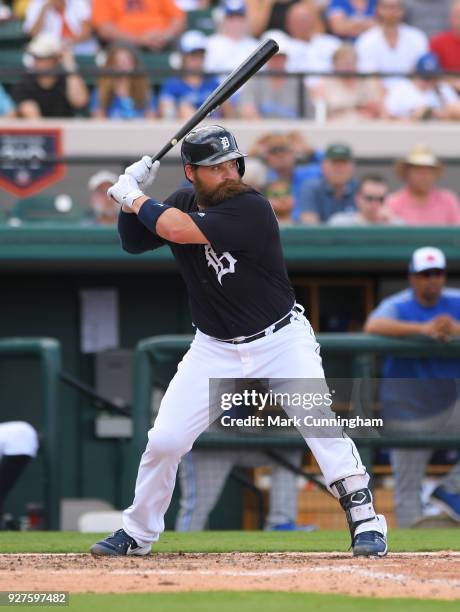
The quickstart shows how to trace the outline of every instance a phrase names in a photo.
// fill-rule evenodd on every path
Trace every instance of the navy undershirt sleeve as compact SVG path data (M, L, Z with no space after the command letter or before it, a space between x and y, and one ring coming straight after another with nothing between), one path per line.
M130 213L126 213L120 210L118 221L118 230L121 241L122 247L125 251L135 254L158 248L167 243L164 240L148 230L142 222L138 218L136 214Z

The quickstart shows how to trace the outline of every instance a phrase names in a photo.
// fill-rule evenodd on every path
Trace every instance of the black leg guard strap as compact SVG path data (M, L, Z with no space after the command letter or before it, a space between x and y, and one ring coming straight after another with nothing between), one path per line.
M373 520L376 516L373 506L372 494L368 488L362 488L352 493L346 494L338 500L345 511L352 539L353 539L356 528L361 524L368 521Z

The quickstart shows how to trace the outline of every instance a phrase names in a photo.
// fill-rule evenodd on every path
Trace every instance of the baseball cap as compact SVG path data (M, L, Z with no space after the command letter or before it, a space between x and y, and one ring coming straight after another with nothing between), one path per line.
M409 272L413 274L419 273L431 269L440 269L444 270L446 267L446 261L444 253L440 249L433 247L423 247L416 250L412 256L409 265Z
M325 153L325 158L333 160L352 160L353 156L351 148L347 145L342 143L333 143L328 146Z
M207 47L207 38L201 31L195 30L189 30L183 34L180 40L180 51L185 54L200 51L205 51Z
M438 58L435 54L431 53L426 53L419 58L416 64L415 69L416 74L420 76L430 77L434 77L439 75L441 68Z
M224 7L224 12L226 16L241 15L246 15L246 8L245 4L243 0L226 0Z
M60 40L54 36L48 33L41 33L34 37L28 45L26 50L31 55L38 58L47 58L60 55L62 51L62 46Z
M118 180L118 176L111 172L106 170L101 170L90 177L88 184L88 190L92 191L96 190L101 184L106 183L116 183Z

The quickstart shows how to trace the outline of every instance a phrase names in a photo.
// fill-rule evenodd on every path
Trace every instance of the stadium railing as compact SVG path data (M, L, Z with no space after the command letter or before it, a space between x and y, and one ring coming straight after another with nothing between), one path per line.
M33 357L39 360L41 371L42 403L43 407L42 426L39 431L41 452L44 458L45 500L45 521L47 529L59 530L60 481L59 476L60 455L59 450L59 406L58 395L59 377L62 365L61 358L61 346L57 340L49 338L5 338L0 340L0 360L13 359L20 359Z

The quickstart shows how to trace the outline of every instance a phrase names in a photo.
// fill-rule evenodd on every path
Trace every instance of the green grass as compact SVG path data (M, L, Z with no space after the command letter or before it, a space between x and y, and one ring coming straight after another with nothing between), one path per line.
M350 543L349 534L345 531L320 531L311 533L293 532L224 531L220 532L212 531L196 533L183 533L167 532L163 534L159 542L154 545L154 552L230 552L234 551L249 552L316 552L347 551ZM9 553L29 552L44 553L60 552L65 553L87 552L91 544L108 534L85 534L74 532L0 532L0 552ZM444 550L460 550L459 530L454 529L430 530L391 530L389 539L390 551L396 552L407 551L420 552Z
M87 611L91 610L117 612L157 611L162 612L256 612L262 610L266 612L335 612L359 612L364 611L381 612L402 609L406 612L458 612L459 602L442 602L431 600L424 600L392 598L364 598L345 596L304 593L219 591L217 592L199 592L160 594L99 595L91 594L70 595L70 605L68 609L72 611Z

